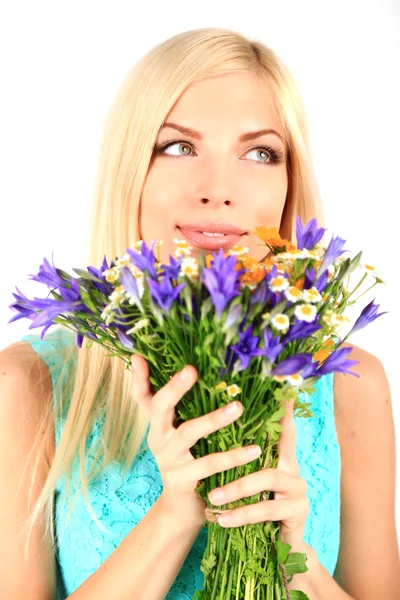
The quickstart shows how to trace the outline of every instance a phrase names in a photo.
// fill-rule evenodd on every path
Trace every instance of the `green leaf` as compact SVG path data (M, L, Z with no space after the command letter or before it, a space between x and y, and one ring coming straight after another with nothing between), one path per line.
M282 404L271 416L268 420L270 422L278 422L284 417L286 410L286 408L284 404Z
M308 556L304 553L293 552L289 554L285 564L286 575L289 576L299 573L304 573L308 571L308 568L306 562Z
M238 538L231 534L232 536L231 542L232 546L232 548L238 551L242 563L246 563L246 550L244 541L242 539Z
M92 300L89 294L82 288L80 288L80 295L84 304L91 310L97 313L97 307L93 301Z
M283 543L281 539L279 537L276 542L277 554L277 559L280 564L285 562L289 554L291 548L290 544Z
M310 600L309 598L304 592L296 590L290 590L290 600Z
M104 281L85 270L75 268L71 269L76 273L83 279L90 280L95 282L104 284ZM62 271L59 271L65 275L68 275L69 279L71 276L66 273Z
M216 563L216 557L212 552L208 558L208 559L204 558L202 559L200 568L206 578L207 578L209 574L213 569Z
M203 345L204 348L206 348L210 346L214 340L215 338L215 332L208 334L204 340Z
M202 303L201 308L201 320L205 320L206 317L211 310L213 306L213 302L211 297L210 297Z

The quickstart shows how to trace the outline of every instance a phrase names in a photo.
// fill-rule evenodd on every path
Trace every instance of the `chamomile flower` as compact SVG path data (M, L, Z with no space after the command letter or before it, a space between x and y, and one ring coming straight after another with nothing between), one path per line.
M368 264L364 264L364 269L370 274L377 277L378 276L376 270L374 266Z
M175 258L176 257L185 256L190 256L191 254L192 247L184 240L180 240L176 238L173 239L175 240L173 240L177 247L174 253Z
M109 299L110 299L112 304L114 305L118 305L124 300L126 291L125 292L125 287L122 285L120 285L115 288L115 290L110 294Z
M235 384L231 384L233 385L227 386L226 390L229 395L229 396L234 397L240 393L242 391L240 387Z
M305 250L299 250L293 251L289 253L292 259L294 260L301 259L305 259L309 258L308 254L308 250L304 249Z
M271 279L269 283L269 287L272 291L277 292L283 291L287 289L289 286L289 282L287 278L281 275L278 275L280 276Z
M310 304L300 304L302 305L297 305L295 309L295 315L298 319L303 321L310 322L314 321L317 311L316 307L314 305Z
M123 268L125 266L129 266L127 265L132 264L132 260L129 254L126 254L121 257L117 258L115 262L115 267L117 267L119 269Z
M291 302L295 302L303 299L303 293L301 290L294 286L289 286L287 290L285 290L285 297Z
M253 291L257 288L257 283L242 281L239 284L239 288L241 291L246 287Z
M280 313L271 318L271 324L277 329L282 331L287 330L290 324L290 322L288 316L282 313Z
M303 377L298 373L290 375L287 376L287 380L291 385L295 386L300 385L303 381Z
M142 248L143 240L138 240L138 241L134 243L133 248L138 251L140 252Z
M335 270L335 266L331 264L328 268L328 278L327 280L328 282L332 280L335 274L336 268Z
M110 304L106 306L105 306L101 314L101 319L105 320L106 325L110 325L112 322L114 314L113 306Z
M285 375L277 375L273 376L274 380L278 382L285 382L287 378L287 376Z
M105 278L107 282L111 283L115 283L118 279L119 275L119 269L114 267L113 268L103 271L102 274Z
M241 245L236 245L228 251L228 255L232 256L233 255L240 257L248 254L249 250L249 247L239 246Z
M318 290L314 287L311 288L306 290L303 290L303 296L305 301L309 303L321 302L322 298L322 297Z
M180 276L186 276L193 282L197 281L199 274L198 262L194 257L190 257L186 256L182 261L180 271Z
M223 381L221 382L215 386L215 389L220 390L226 389L227 385L225 381Z
M129 330L126 333L128 334L135 333L135 332L148 326L150 322L148 318L143 318L136 322L134 326Z
M330 320L331 325L335 327L339 326L339 327L344 325L350 320L349 318L339 314L333 313Z

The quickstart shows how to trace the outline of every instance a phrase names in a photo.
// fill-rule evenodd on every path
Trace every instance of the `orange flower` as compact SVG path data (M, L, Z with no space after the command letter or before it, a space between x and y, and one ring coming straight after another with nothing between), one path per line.
M256 236L270 246L276 248L282 248L285 246L287 252L296 251L297 247L291 242L282 238L281 237L277 228L276 227L268 228L264 226L258 226L251 232Z
M294 287L298 288L299 290L303 290L305 279L306 278L303 278L298 280L294 283Z
M319 362L321 362L325 360L325 359L329 357L333 350L333 347L335 343L333 339L329 339L321 346L320 350L316 352L313 356L313 358Z
M241 275L240 280L243 283L256 284L260 282L265 276L267 270L265 266L256 259L250 256L246 255L237 261L236 270L239 270L243 268L247 271Z

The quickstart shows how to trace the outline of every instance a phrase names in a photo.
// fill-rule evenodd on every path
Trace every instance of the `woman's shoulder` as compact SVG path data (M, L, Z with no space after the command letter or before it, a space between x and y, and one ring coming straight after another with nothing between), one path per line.
M334 373L334 390L335 416L342 449L351 435L355 424L360 424L360 417L368 418L368 414L375 414L377 403L375 398L388 388L388 382L384 367L377 356L358 346L344 342L343 347L352 349L347 358L359 362L350 369L358 376L339 372Z
M42 338L39 333L32 333L25 335L22 339L11 344L0 351L0 373L2 377L7 377L9 381L3 380L6 385L13 382L13 387L20 399L19 403L23 412L29 413L31 422L38 426L46 413L54 416L54 392L57 388L56 383L63 370L65 378L71 373L70 368L77 349L75 341L75 334L69 330L59 328L49 332ZM47 432L47 462L51 465L55 452L55 437Z
M37 429L52 397L52 386L50 374L47 364L40 355L35 352L29 342L21 340L11 344L0 350L0 371L2 395L2 409L8 412L12 410L24 417L27 425ZM56 449L51 448L53 436L48 436L50 444L47 458L48 462Z

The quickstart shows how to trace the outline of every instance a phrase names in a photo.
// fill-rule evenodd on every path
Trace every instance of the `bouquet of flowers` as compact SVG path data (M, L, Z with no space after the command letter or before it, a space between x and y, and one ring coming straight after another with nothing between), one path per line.
M265 450L258 460L202 480L196 491L207 503L208 514L219 513L210 506L208 492L257 470L276 467L279 459L277 447L286 400L293 399L295 416L312 418L311 404L302 400L301 395L315 391L313 384L323 375L337 371L357 375L349 369L358 362L346 358L352 348L340 348L347 337L382 315L373 301L364 307L350 331L342 340L338 332L349 319L342 313L357 300L351 297L369 275L375 280L371 287L382 282L370 265L360 265L361 252L353 258L343 256L345 240L333 237L326 248L318 245L326 229L318 228L315 218L305 225L296 217L297 246L281 238L276 228L257 227L253 232L272 253L261 263L248 255L248 248L236 246L224 253L222 249L195 259L186 241L175 240L176 250L168 265L159 260L160 241L153 241L150 248L141 240L108 265L106 256L100 268L74 269L78 277L72 276L44 260L37 275L29 277L51 288L52 298L28 300L17 288L16 301L9 307L18 313L9 322L25 317L33 321L29 329L43 326L42 337L51 325L59 323L77 333L77 344L81 348L84 336L88 338L87 346L98 343L126 362L129 369L132 353L140 354L149 362L151 382L156 392L165 385L173 374L188 364L194 365L199 373L196 383L176 407L176 425L210 412L239 395L244 406L242 418L199 441L191 450L196 458L252 443L260 445ZM223 598L270 600L308 597L301 592L289 592L288 585L293 575L307 571L306 554L290 552L291 546L281 540L279 523L267 522L232 528L222 528L216 520L206 521L208 543L201 564L205 585L193 598L212 600ZM270 499L268 492L228 504L230 508ZM348 288L349 276L358 268L363 268L363 276L351 292Z

